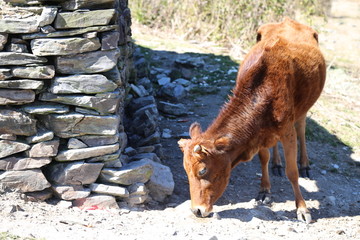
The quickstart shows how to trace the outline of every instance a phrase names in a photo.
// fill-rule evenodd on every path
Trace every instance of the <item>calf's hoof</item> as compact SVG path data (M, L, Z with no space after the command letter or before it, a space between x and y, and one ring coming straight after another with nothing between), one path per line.
M267 204L271 202L271 196L269 192L270 191L266 191L267 190L263 191L260 191L255 199L256 201L261 203L263 204Z
M311 223L312 220L311 215L308 210L309 209L303 208L298 208L297 211L297 217L299 221L303 221L307 223L307 224Z
M273 165L272 168L272 172L274 176L277 176L282 177L283 175L283 167L281 165L275 164L277 165Z
M299 170L300 177L305 178L309 178L310 180L310 170L311 170L309 166L305 166L307 167L300 167Z

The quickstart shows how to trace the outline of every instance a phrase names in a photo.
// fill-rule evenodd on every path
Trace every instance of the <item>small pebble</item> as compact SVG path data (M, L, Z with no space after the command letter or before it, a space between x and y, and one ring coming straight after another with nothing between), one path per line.
M213 219L214 218L218 220L221 220L221 218L219 214L215 212L213 215Z

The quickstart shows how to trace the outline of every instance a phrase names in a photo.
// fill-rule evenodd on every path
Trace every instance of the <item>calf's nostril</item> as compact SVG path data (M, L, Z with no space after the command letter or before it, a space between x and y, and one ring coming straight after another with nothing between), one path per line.
M199 210L201 209L197 209L196 216L201 217L202 215L201 211Z

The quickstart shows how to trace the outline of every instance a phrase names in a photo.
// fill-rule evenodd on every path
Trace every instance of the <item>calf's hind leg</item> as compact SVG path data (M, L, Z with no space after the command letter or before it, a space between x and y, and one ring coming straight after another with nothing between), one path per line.
M301 193L298 181L299 176L297 164L297 138L295 128L296 127L290 126L286 134L280 139L283 145L285 157L286 165L285 171L288 178L291 183L294 192L296 205L297 209L297 218L300 220L305 220L307 224L311 222L311 216L306 206L306 204Z
M298 138L299 138L300 152L300 171L299 169L300 175L301 177L306 178L306 177L310 178L310 172L309 161L307 153L306 145L305 141L306 141L305 137L306 123L306 114L300 118L299 119L296 123L295 125Z
M273 148L272 157L272 171L273 175L282 177L283 175L281 159L280 154L278 148L278 144L277 142Z
M261 201L261 202L266 204L270 202L271 198L270 197L270 190L271 186L269 176L268 167L270 156L270 154L269 149L265 148L259 150L258 154L260 159L262 169L262 173L260 189L258 196L256 197L256 201Z

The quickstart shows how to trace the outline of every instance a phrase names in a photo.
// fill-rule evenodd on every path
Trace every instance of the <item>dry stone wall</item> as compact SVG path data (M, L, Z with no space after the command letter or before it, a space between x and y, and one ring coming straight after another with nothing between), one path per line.
M162 201L167 195L171 194L174 186L170 169L159 162L156 154L138 154L129 158L123 151L127 145L127 137L123 124L123 114L127 89L132 89L127 83L132 66L131 18L126 0L30 0L5 0L6 4L2 3L0 14L0 184L2 189L13 188L25 193L29 198L45 200L53 194L61 199L71 201L79 207L105 206L117 207L116 200L134 204L140 204L149 199L149 193L156 200ZM156 147L140 145L148 153ZM166 181L161 180L158 176L163 176Z

